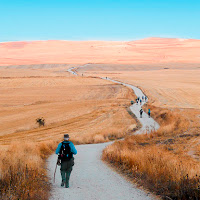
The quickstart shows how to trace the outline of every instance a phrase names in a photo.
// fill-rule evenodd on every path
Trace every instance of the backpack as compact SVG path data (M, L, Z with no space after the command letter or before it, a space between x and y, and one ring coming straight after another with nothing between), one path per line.
M71 143L67 142L62 142L62 145L60 151L60 157L61 161L65 161L69 160L73 157L73 153L71 151L70 145L69 144Z

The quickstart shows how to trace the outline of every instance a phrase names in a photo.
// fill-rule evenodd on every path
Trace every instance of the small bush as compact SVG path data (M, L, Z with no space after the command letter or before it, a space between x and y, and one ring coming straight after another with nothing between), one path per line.
M36 120L36 124L37 122L39 126L45 126L45 119L43 118L37 118Z

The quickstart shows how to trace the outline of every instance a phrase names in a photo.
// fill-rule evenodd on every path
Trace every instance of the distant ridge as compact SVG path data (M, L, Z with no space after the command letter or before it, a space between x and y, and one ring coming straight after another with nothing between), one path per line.
M200 50L200 40L192 39L166 38L152 37L139 40L131 41L72 41L58 40L36 41L4 42L0 43L0 65L21 65L36 64L51 63L49 64L58 63L72 63L76 64L91 63L134 64L157 63L179 62L182 63L200 63L200 58L199 54Z

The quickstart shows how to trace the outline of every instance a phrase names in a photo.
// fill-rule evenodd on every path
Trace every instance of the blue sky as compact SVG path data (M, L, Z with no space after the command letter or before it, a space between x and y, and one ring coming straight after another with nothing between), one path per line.
M149 37L171 37L200 39L200 0L111 0L103 0L99 1L91 0L0 0L0 42L9 41L34 40L116 40L125 41L139 39Z

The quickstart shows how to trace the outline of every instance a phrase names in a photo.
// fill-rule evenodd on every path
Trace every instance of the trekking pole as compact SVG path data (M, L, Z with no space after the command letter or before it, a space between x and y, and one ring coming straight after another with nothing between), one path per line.
M55 176L57 168L57 164L58 160L57 159L56 166L54 174L54 184L55 182Z

